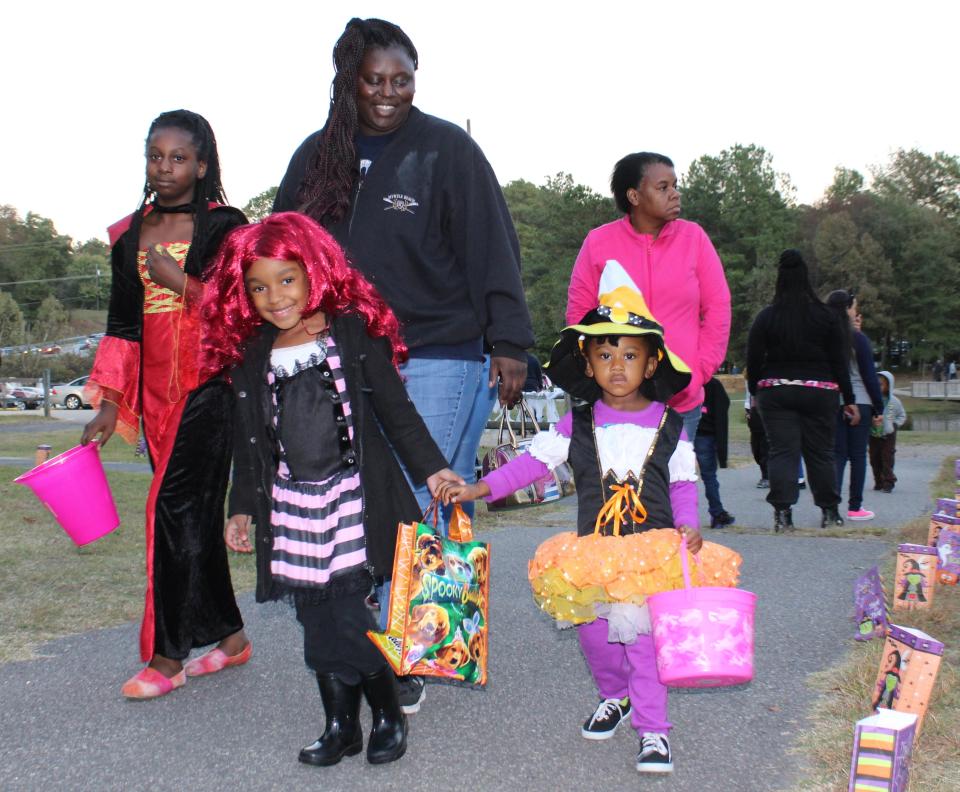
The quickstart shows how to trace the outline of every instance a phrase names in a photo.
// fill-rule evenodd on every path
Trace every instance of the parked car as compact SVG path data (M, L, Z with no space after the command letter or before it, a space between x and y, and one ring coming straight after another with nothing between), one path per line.
M61 406L73 410L91 407L83 401L83 388L90 375L84 375L68 383L62 384L56 384L51 387L51 404L55 406Z
M22 401L25 405L25 409L36 409L42 405L43 401L43 390L34 387L17 385L8 388L8 394L13 397Z
M11 395L3 394L5 395L0 396L0 408L7 409L26 410L26 404L21 400L16 398Z

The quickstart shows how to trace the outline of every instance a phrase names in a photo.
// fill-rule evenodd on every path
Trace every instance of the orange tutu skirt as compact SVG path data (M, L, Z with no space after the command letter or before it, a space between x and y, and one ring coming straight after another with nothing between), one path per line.
M541 544L528 565L528 575L536 602L546 612L559 621L581 624L596 620L595 603L626 603L642 605L647 596L664 591L682 588L684 584L680 554L681 536L676 530L667 528L620 536L595 534L579 537L573 532L565 532L552 537ZM689 556L692 586L735 587L738 580L742 559L737 553L721 545L705 541L698 556Z

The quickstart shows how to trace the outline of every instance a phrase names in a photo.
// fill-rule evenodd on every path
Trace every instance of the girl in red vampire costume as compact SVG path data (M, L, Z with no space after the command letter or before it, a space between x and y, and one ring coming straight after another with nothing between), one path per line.
M132 444L142 432L154 473L146 501L146 599L140 635L140 659L149 664L122 687L123 696L133 699L158 698L185 684L186 676L197 676L247 662L252 652L233 593L222 532L224 504L232 450L234 400L230 385L219 377L202 380L199 369L201 278L227 231L247 222L241 212L225 205L216 142L208 122L193 112L178 110L161 114L150 126L146 143L146 181L140 208L110 228L112 283L106 334L98 348L86 395L99 411L83 432L82 443L98 438L102 446L115 431ZM218 644L206 654L186 664L192 648Z

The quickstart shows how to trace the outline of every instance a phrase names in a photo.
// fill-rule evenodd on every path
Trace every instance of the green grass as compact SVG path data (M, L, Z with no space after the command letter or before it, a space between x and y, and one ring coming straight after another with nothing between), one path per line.
M37 446L43 444L51 445L51 455L56 455L79 444L82 425L70 425L70 429L24 433L0 433L0 456L11 457L23 457L32 461ZM104 461L121 462L146 462L146 457L136 457L134 446L127 443L118 436L114 436L101 451L101 457ZM91 417L95 414L90 412Z
M89 545L78 549L28 489L10 481L20 471L8 466L0 477L0 501L4 504L2 521L3 541L0 545L0 633L5 638L0 645L0 662L35 658L38 645L50 639L141 618L145 585L144 564L144 505L150 481L150 474L106 471L122 523L116 531ZM0 456L32 456L37 443L49 442L55 451L65 450L77 441L69 432L55 432L32 435L0 434ZM250 590L256 581L253 557L231 554L232 580L237 591ZM103 450L104 460L135 461L131 447L117 438Z
M910 767L910 792L936 792L957 787L960 782L960 613L960 588L937 585L932 609L927 611L893 612L894 621L926 632L944 643L945 651L921 733L914 747ZM855 721L870 714L869 704L879 665L882 642L853 643L846 658L832 668L811 675L810 684L821 696L811 711L809 728L800 736L797 751L810 758L807 776L796 789L803 790L847 790ZM934 497L952 496L954 489L954 457L945 460L938 476L930 485ZM929 519L923 516L910 522L900 528L898 541L925 544ZM894 546L880 571L885 581L893 581L896 555Z

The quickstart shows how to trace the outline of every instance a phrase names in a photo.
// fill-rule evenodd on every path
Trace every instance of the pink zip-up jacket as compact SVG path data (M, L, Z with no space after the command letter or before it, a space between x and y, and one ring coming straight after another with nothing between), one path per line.
M668 403L680 413L692 409L703 402L703 385L718 369L725 357L731 323L731 299L721 261L707 234L695 223L679 219L668 222L654 241L653 235L637 233L627 216L589 231L576 260L569 285L566 318L567 324L575 324L598 305L598 285L603 268L610 259L619 262L641 291L654 318L663 326L667 346L691 368L691 383Z

